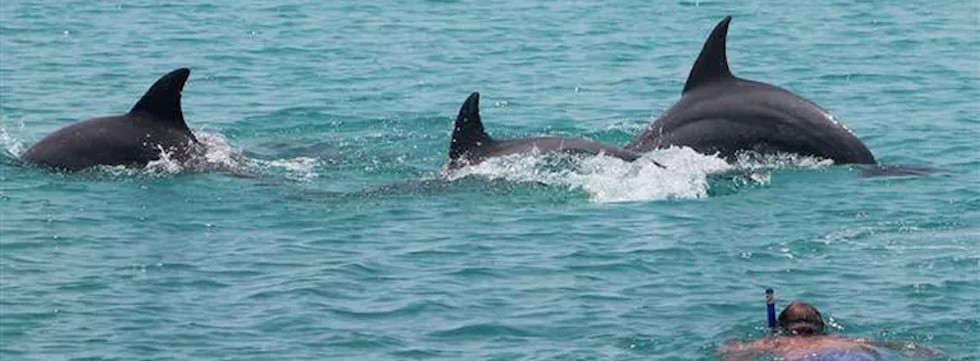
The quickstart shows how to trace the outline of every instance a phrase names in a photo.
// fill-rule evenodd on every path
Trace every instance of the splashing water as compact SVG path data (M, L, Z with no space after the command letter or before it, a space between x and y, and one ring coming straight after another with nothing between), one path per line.
M310 181L318 177L315 169L319 163L317 159L308 157L301 157L269 160L245 157L243 149L234 147L223 134L203 131L197 131L196 136L201 147L197 156L193 157L185 162L181 162L173 158L171 152L161 151L161 159L146 164L145 171L151 174L170 175L188 171L211 171L226 172L237 175L251 177L258 175L279 175L295 181Z
M700 154L688 148L670 148L649 153L635 162L626 162L616 158L601 155L576 158L566 155L573 163L571 167L555 167L554 158L537 152L494 158L476 165L446 172L445 176L451 181L473 175L485 177L494 180L505 180L515 182L531 182L582 190L588 193L592 201L601 203L667 199L676 198L685 199L702 198L708 195L708 175L729 170L731 166L719 157ZM655 164L654 160L666 167L662 168Z
M832 165L833 161L820 158L793 154L775 154L741 153L732 164L715 155L705 155L686 147L672 147L648 153L635 162L626 162L616 158L601 155L576 158L567 154L557 161L553 156L536 152L494 158L479 164L445 172L444 176L451 181L470 176L479 176L495 180L504 180L514 182L537 183L585 191L593 202L604 203L675 199L695 199L709 196L711 176L721 174L740 174L732 179L736 187L768 184L771 179L771 170L794 168L814 169ZM656 166L653 161L663 164L663 168ZM563 167L571 160L571 166Z
M250 169L258 172L267 173L277 173L288 179L296 181L308 182L316 179L319 175L316 171L316 167L320 165L319 159L308 157L295 157L297 158L270 160L252 159L248 159Z
M300 157L268 160L248 157L244 155L244 149L233 147L223 134L202 131L198 131L196 136L202 148L201 154L188 162L193 170L204 171L222 171L240 175L253 175L257 174L274 175L280 175L292 180L301 181L311 181L319 175L314 171L319 164L317 159L309 157ZM161 161L165 160L162 156Z
M729 170L731 166L722 159L714 156L707 156L696 152L689 148L671 148L644 155L641 162L628 163L616 160L620 165L609 162L609 158L601 159L594 157L583 162L588 173L573 175L572 179L582 185L583 189L590 193L594 202L613 202L636 201L678 198L682 199L703 198L707 196L709 185L708 180L711 175ZM656 161L662 164L664 168L642 161L656 156Z
M200 155L194 159L194 164L201 169L216 169L239 170L245 170L247 167L242 149L233 147L223 134L198 131L196 137L201 145L202 151Z
M18 139L11 135L7 132L6 122L0 122L0 146L2 146L7 156L14 159L18 158L25 150L23 143Z
M749 151L744 151L737 154L733 164L734 168L741 170L766 170L790 168L798 168L813 169L826 167L834 164L833 160L812 156L806 156L790 153L760 153Z
M199 131L194 133L199 142L199 148L190 159L182 160L175 156L175 151L158 146L159 154L159 159L148 162L144 167L134 168L120 165L116 166L99 166L93 168L97 171L115 177L168 177L183 173L194 172L214 171L227 172L235 174L244 174L249 172L246 160L241 154L241 150L232 147L222 134Z

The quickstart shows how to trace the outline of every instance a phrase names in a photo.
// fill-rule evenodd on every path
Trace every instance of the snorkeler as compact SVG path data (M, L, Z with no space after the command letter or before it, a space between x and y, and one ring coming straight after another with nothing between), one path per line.
M718 347L719 355L727 355L726 360L751 360L763 355L777 356L780 360L795 361L876 361L889 359L881 353L882 347L898 351L912 352L917 356L937 356L939 352L932 349L918 347L911 343L874 341L865 339L826 335L823 318L817 309L809 304L797 301L790 304L778 315L778 329L784 337L769 337L746 344L739 343L729 346Z

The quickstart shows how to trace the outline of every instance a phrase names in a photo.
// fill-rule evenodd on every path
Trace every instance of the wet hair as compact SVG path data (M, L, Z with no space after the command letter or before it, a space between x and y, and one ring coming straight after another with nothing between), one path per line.
M782 310L778 318L779 326L785 331L795 335L807 336L824 334L824 323L821 315L817 309L810 304L798 301L795 301Z

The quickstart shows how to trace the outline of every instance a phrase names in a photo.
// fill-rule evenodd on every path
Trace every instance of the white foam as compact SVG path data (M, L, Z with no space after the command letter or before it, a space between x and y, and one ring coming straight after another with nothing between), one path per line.
M573 163L569 166L555 166L554 157L536 153L526 153L494 158L473 166L445 172L444 177L453 180L473 175L516 182L531 182L582 190L589 194L591 201L603 203L671 199L690 199L707 197L709 188L708 177L712 174L727 171L733 167L718 157L702 155L688 148L671 148L648 153L635 162L626 162L619 159L603 155L580 157L571 157ZM663 164L665 168L658 167L653 161Z
M735 168L743 170L765 170L791 168L800 168L813 169L826 167L834 164L833 160L812 156L805 156L789 153L782 153L762 154L750 152L742 152L737 155L734 164Z
M160 153L160 159L148 162L143 172L149 173L151 175L166 176L180 173L184 171L185 165L172 157L173 152L158 145L158 149Z
M212 133L199 131L194 133L200 144L196 151L192 152L193 156L183 161L175 157L173 149L168 149L158 146L160 158L149 162L143 168L131 168L124 166L100 166L96 168L113 176L136 176L165 177L187 172L215 170L236 172L248 170L240 151L230 145L224 136L218 133Z
M309 157L300 157L268 160L251 158L244 155L244 151L240 148L233 147L223 134L204 131L196 131L196 136L201 146L199 154L187 162L186 166L194 170L215 171L224 171L238 174L249 175L260 173L281 175L293 180L304 181L309 181L319 177L315 170L319 163L317 159ZM168 157L163 157L158 161L166 164Z
M14 136L10 135L7 129L7 121L0 121L0 146L2 146L5 152L12 158L18 158L26 150L22 142ZM23 128L23 123L20 123L20 127Z
M290 179L300 181L311 181L319 176L315 171L320 162L316 158L302 157L267 160L245 157L242 149L233 147L222 134L198 131L196 136L203 147L203 152L198 161L197 166L207 170L224 170L242 174L261 173L272 173L284 176Z
M252 168L266 172L279 172L287 178L298 181L311 181L315 179L319 176L315 169L320 163L318 159L309 157L297 157L295 158L272 160L249 159Z
M195 136L202 147L202 151L196 160L205 168L210 169L231 169L236 170L246 168L245 159L242 149L233 147L228 141L225 136L219 133L214 133L203 131L198 131Z

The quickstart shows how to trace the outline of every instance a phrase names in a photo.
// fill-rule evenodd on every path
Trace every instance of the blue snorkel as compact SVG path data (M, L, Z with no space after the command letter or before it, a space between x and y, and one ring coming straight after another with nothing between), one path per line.
M771 287L765 290L766 295L766 299L767 315L768 325L771 330L776 330L778 326L777 324L775 306L775 300L774 291Z

